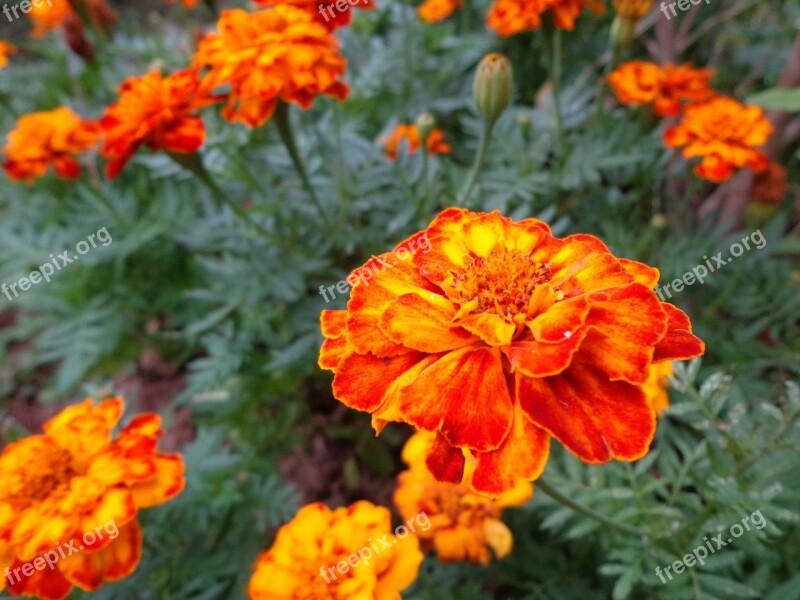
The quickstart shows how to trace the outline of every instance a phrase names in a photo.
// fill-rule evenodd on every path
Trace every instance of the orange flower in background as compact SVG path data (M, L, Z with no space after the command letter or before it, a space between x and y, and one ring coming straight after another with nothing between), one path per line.
M543 14L549 11L557 28L569 30L574 30L576 19L588 8L600 15L604 10L604 0L495 0L486 17L487 27L502 37L509 37L526 31L539 29L542 25Z
M108 178L115 178L139 148L144 145L152 150L161 149L169 152L184 153L195 153L201 148L205 140L205 130L202 119L195 114L198 110L217 101L199 79L196 70L182 70L164 78L157 70L140 77L129 78L119 87L120 99L108 107L100 121L104 137L101 153L109 162L106 169Z
M688 65L668 65L661 67L653 62L636 61L626 62L609 75L609 82L621 104L628 105L638 105L653 104L654 113L664 117L675 117L681 114L685 104L695 104L711 100L717 94L710 88L710 81L714 73L712 69L696 69Z
M461 0L425 0L417 9L418 16L424 21L428 23L433 23L445 20L453 14L456 10L461 8Z
M308 12L289 5L280 4L272 9L249 13L240 9L224 10L218 23L219 33L212 33L202 40L193 61L194 67L210 67L204 81L212 88L229 84L231 89L228 104L222 114L231 122L239 121L253 127L261 126L271 117L279 101L298 104L305 109L309 109L318 95L327 95L342 100L347 98L350 89L341 80L346 70L346 59L342 56L337 39Z
M81 21L79 17L74 11L68 0L47 0L46 2L34 3L28 14L33 24L34 28L31 35L35 38L42 37L54 29L65 28L81 28ZM76 0L83 3L86 9L86 14L95 26L107 33L116 21L117 17L116 13L111 9L106 0Z
M28 437L6 446L0 458L0 572L5 572L0 591L8 584L11 595L35 596L47 600L60 600L69 594L73 585L88 592L98 589L104 581L114 581L129 576L136 568L141 557L142 535L136 518L138 510L164 503L181 492L184 486L184 464L181 456L157 452L157 439L161 433L161 418L153 413L138 415L113 439L113 432L123 414L124 404L118 396L95 404L91 399L67 408L44 425L44 433ZM38 557L51 560L43 568Z
M271 6L290 5L306 11L319 23L323 24L331 31L341 27L349 25L352 21L352 9L357 8L369 10L374 9L376 4L375 0L356 0L352 3L348 0L342 4L329 0L327 2L318 0L253 0L256 5L271 7ZM344 10L340 9L343 5Z
M663 133L665 144L671 148L683 148L682 156L687 159L702 157L701 163L694 170L698 177L717 183L723 182L730 178L738 168L747 167L758 173L768 167L770 158L759 148L767 142L773 131L773 127L761 108L756 106L746 106L731 98L720 97L705 104L688 107L681 122Z
M413 583L423 558L416 535L409 534L410 527L420 527L418 517L406 527L402 536L399 528L393 535L389 510L361 500L350 506L332 510L320 503L307 505L300 510L292 521L279 529L273 546L258 558L248 589L249 598L256 600L291 600L303 598L318 600L343 600L348 598L363 600L399 600L401 591Z
M433 546L442 562L466 561L488 565L493 553L498 558L503 558L510 554L513 546L512 532L499 520L504 508L523 505L532 497L533 489L529 482L520 482L511 490L495 499L471 493L466 483L456 484L439 482L430 473L425 463L435 441L435 435L427 432L418 432L409 439L403 450L402 459L410 468L399 475L394 501L404 519L410 519L424 512L431 522L431 528L417 531L424 548ZM465 454L467 474L475 468L475 461L469 454Z
M788 174L786 169L780 164L775 162L771 162L768 167L755 176L751 192L751 197L754 203L776 205L782 203L788 191Z
M9 62L8 57L11 55L16 54L17 50L14 45L6 41L0 40L0 69L5 68Z
M346 406L371 413L377 433L393 420L438 434L426 464L438 481L458 483L465 479L465 449L478 461L473 472L466 474L473 491L498 497L523 481L536 480L546 466L551 435L586 463L604 463L612 459L637 460L646 454L655 431L655 414L643 390L652 364L702 355L705 344L692 334L689 318L674 306L659 301L655 292L659 271L633 261L616 258L598 238L581 234L556 239L544 222L529 218L517 224L495 212L488 215L451 207L439 215L428 228L403 242L392 252L374 258L347 278L353 287L346 311L323 311L320 319L325 340L319 358L320 367L334 371L333 393ZM400 252L409 255L408 260L395 261Z
M419 151L422 145L417 125L413 124L400 124L393 130L391 134L378 140L384 147L387 156L392 160L396 160L402 147L407 148L408 153L412 155ZM427 140L427 149L430 154L447 154L451 152L452 148L445 140L445 133L441 130L437 129L433 129Z
M659 414L669 407L669 395L667 389L669 385L668 377L674 376L674 370L671 362L663 362L652 366L647 380L644 385L644 389L651 407Z
M654 0L612 0L615 12L622 18L631 21L636 22L648 14L652 9L654 4Z
M180 0L184 8L193 8L199 4L201 0ZM177 2L179 0L167 0L168 5L169 4L173 4Z
M81 173L81 167L74 157L96 146L99 136L99 127L95 122L84 120L66 106L54 110L32 113L19 118L16 128L8 134L7 143L2 152L6 156L3 167L12 180L31 180L44 176L52 166L61 178L78 178Z

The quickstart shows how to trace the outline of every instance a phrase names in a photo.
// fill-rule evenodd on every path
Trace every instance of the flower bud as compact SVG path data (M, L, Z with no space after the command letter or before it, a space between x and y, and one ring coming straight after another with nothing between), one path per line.
M485 56L478 68L473 87L473 93L479 112L488 123L494 124L509 105L513 89L513 70L510 62L503 54L496 53Z
M615 49L623 49L630 45L635 36L635 22L617 15L612 23L610 35L611 46Z
M422 143L425 145L434 129L436 124L435 119L430 113L421 113L416 121L417 132Z

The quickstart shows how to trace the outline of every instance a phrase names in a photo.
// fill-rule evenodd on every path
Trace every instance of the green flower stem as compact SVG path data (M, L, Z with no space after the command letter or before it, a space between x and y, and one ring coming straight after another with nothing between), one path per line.
M485 121L485 122L474 164L468 178L461 195L459 205L465 207L473 192L479 176L486 159L491 139L495 124L495 121Z
M219 203L230 208L240 219L255 229L267 240L271 241L273 237L264 227L252 219L251 215L238 203L230 198L225 191L221 189L208 172L203 165L201 156L197 153L190 154L167 152L168 156L181 166L194 174L208 189Z
M290 120L289 105L283 101L279 100L274 114L274 118L279 132L280 137L305 188L320 215L326 224L330 225L330 219L311 184L304 165L298 151Z
M601 523L633 535L640 536L645 536L646 532L601 514L567 497L554 488L549 485L543 478L538 478L534 483L536 489L540 490L554 500L567 507L575 511L593 519Z

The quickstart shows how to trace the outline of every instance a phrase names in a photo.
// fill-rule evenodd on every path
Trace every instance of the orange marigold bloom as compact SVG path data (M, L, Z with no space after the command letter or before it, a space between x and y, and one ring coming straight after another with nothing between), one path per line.
M488 28L495 31L499 36L508 37L530 30L535 30L541 27L544 13L549 10L557 28L574 31L576 19L588 8L600 15L604 10L604 0L495 0L488 13L486 20Z
M324 2L317 0L254 0L255 5L268 6L290 5L304 10L314 17L315 21L324 25L331 31L341 27L349 25L352 21L352 8L359 8L369 10L374 9L376 4L375 0L356 0L352 2L348 1L344 3L344 11L338 8L338 2L331 0Z
M387 156L392 160L396 160L400 150L404 145L408 150L409 155L415 154L422 146L417 125L413 124L400 124L393 130L391 134L380 139L380 143L383 145ZM439 129L433 129L428 138L427 143L427 149L430 154L449 154L452 150L451 145L445 141L445 133Z
M66 106L54 110L33 113L23 116L18 120L16 129L8 133L7 144L3 149L6 159L3 163L3 167L12 180L31 180L45 175L52 165L61 178L76 178L80 176L81 168L75 156L95 147L99 137L99 127L95 122L84 120Z
M394 535L391 531L391 516L389 510L361 500L350 506L332 510L320 503L311 504L302 508L291 522L280 529L272 547L258 558L248 589L248 596L254 600L294 600L304 598L316 600L341 600L349 598L363 600L400 600L399 592L409 586L416 578L423 556L419 549L418 539L408 531L417 522L411 522L401 537L399 528ZM345 560L346 568L336 568Z
M417 9L418 16L424 21L428 23L433 23L445 20L453 14L456 10L461 8L461 0L425 0Z
M647 380L644 385L644 389L650 404L657 414L659 414L669 407L669 395L667 389L669 385L668 377L674 376L674 370L671 362L663 362L652 366Z
M711 100L715 95L709 84L714 72L710 69L696 69L688 65L668 65L661 67L655 63L636 60L623 64L610 74L609 81L619 101L626 105L642 105L652 103L654 111L657 115L665 117L676 117L682 112L684 104L694 104Z
M5 68L9 63L8 56L16 53L17 51L16 47L12 44L6 41L0 40L0 69Z
M347 278L353 287L347 310L322 312L321 321L324 341L319 360L320 367L334 371L333 393L346 406L371 413L378 433L392 420L438 433L426 464L437 480L458 483L465 478L465 448L477 461L474 472L466 474L473 491L496 496L513 488L518 482L535 480L545 468L551 435L586 463L641 459L647 452L655 430L655 414L642 389L653 363L702 355L705 344L691 333L690 319L676 307L660 301L654 290L659 278L658 270L637 262L616 258L598 238L580 233L563 239L554 237L546 224L533 218L516 223L496 212L487 215L453 207L440 214L427 229L402 242L394 251L374 258Z
M270 9L251 13L238 9L224 10L218 23L219 33L212 33L201 41L192 63L197 67L211 67L204 80L213 88L227 84L231 87L228 104L222 114L230 121L240 121L252 127L260 126L272 116L279 100L295 103L305 109L309 109L315 97L324 94L343 100L347 98L350 89L341 81L346 69L346 59L341 55L337 39L307 11L285 4Z
M123 413L124 405L121 398L114 397L95 404L91 399L67 408L44 425L44 433L28 437L7 446L0 457L0 570L7 574L0 583L0 591L8 584L13 595L35 596L47 600L59 600L67 596L74 586L87 591L97 590L104 581L115 581L131 575L140 560L142 544L141 533L136 517L138 510L163 503L180 493L184 486L184 463L179 455L157 452L157 439L161 432L161 417L150 413L137 416L113 440L113 432ZM56 558L52 568L38 569L30 576L21 569L36 559L48 555ZM65 557L56 551L59 546L72 549Z
M689 159L702 156L702 162L694 169L698 177L717 183L723 182L730 178L738 168L747 167L758 173L769 166L769 157L759 148L767 142L773 131L773 127L760 107L743 105L734 99L726 97L720 97L705 104L689 106L681 122L663 133L665 144L671 148L683 147L682 157Z
M73 10L68 0L47 0L47 2L34 3L28 13L34 27L31 35L35 38L43 37L52 30L71 26L80 28L80 18ZM87 13L95 25L104 31L108 31L110 27L117 19L116 13L111 9L106 0L77 0L85 3Z
M780 204L786 196L788 189L788 174L786 169L779 163L775 162L771 162L768 167L761 172L755 177L751 191L751 197L755 203L764 204Z
M417 532L424 549L434 546L440 560L444 562L466 561L488 565L492 557L490 550L500 559L510 554L513 544L512 533L500 520L503 508L523 505L532 497L533 489L529 482L521 481L512 489L496 499L472 493L466 483L456 484L437 481L430 473L425 463L435 441L435 434L426 432L418 432L409 439L403 450L402 458L411 468L399 475L394 501L404 519L411 519L422 512L430 519L431 527ZM467 452L465 472L474 471L476 461Z
M158 70L139 77L131 77L119 87L120 99L107 108L100 122L104 136L102 155L109 160L106 170L108 178L115 178L141 145L145 145L152 150L163 149L169 152L194 153L201 148L205 140L205 130L202 119L194 113L201 108L217 101L209 92L208 88L199 79L195 70L182 70L164 78Z
M648 14L652 9L654 4L654 0L613 0L613 4L615 11L621 18L636 22Z

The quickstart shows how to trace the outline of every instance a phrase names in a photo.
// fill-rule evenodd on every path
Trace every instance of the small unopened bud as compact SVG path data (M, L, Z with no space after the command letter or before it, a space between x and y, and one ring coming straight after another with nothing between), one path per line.
M668 226L669 222L667 216L661 213L656 213L651 220L651 225L656 229L663 229Z
M612 23L610 35L611 44L614 49L623 49L630 45L635 36L635 22L617 15Z
M517 122L520 129L522 133L525 137L529 136L531 132L533 120L531 113L527 111L520 111L517 116Z
M429 113L422 113L417 117L416 123L417 131L420 139L425 146L431 134L434 130L436 125L435 118Z
M613 0L614 8L616 12L616 16L612 24L610 36L612 47L616 49L621 49L627 47L633 40L635 36L635 30L637 22L651 11L654 4L654 0Z
M513 89L513 70L510 61L503 54L496 53L485 56L478 68L473 87L473 93L479 112L488 123L493 124L503 113L509 105Z

